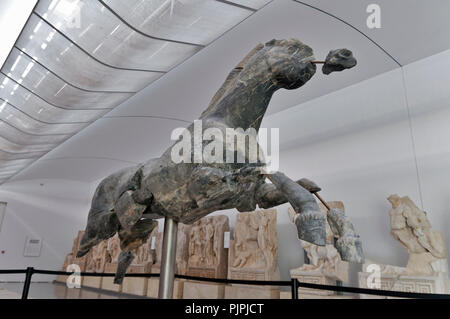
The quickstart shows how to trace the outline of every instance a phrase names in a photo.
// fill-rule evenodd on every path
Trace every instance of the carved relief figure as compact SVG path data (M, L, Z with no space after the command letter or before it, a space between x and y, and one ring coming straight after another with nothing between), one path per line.
M207 277L225 278L227 265L226 264L227 254L223 246L224 232L229 230L229 224L228 217L223 215L215 216L205 217L193 224L190 230L187 269L188 274L193 275L197 275Z
M112 237L107 241L107 251L110 257L111 263L118 263L119 256L121 251L120 248L120 240L118 236L119 235L116 235Z
M189 244L191 228L193 228L190 225L180 224L178 226L177 244L176 263L177 268L176 273L178 274L187 275L187 270L189 254Z
M234 239L230 243L229 260L230 264L229 271L229 278L234 279L247 279L274 280L279 279L279 272L277 263L278 251L276 225L276 210L263 210L254 212L240 213L237 217L234 232Z

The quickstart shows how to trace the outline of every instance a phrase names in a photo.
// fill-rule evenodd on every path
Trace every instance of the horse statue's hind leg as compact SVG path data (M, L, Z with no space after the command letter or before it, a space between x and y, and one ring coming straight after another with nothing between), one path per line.
M139 247L147 241L151 233L158 224L158 222L154 220L150 219L141 219L131 227L126 229L121 228L118 233L119 235L121 252L119 256L117 272L113 282L116 284L121 284L125 275L126 271L131 264L135 257L133 250Z

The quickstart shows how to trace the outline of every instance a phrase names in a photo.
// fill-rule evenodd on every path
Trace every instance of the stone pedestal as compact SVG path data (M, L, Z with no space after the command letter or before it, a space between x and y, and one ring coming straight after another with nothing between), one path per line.
M125 293L137 295L142 296L146 296L147 290L148 278L142 277L125 277L122 284L122 292ZM128 269L127 273L131 274L135 273L137 274L141 274L145 273L145 266L141 265L131 265Z
M201 282L185 281L184 284L183 295L183 299L223 299L225 294L225 285L223 284L209 283Z
M105 290L108 290L117 292L121 292L122 290L121 291L122 286L114 284L114 277L103 277L101 288ZM105 265L105 273L115 273L117 269L117 264L113 263L108 263L106 264Z
M87 287L96 288L98 289L102 287L102 281L103 277L84 276L83 279L83 287Z
M148 280L147 293L147 297L154 298L158 298L159 284L159 278L155 277L157 278L149 278ZM175 285L174 286L175 288Z
M56 298L59 299L66 299L67 291L68 288L67 287L65 283L64 284L54 283L54 293Z
M296 278L299 282L316 284L327 285L336 285L336 281L323 275L319 275L315 276L311 274L305 275L293 274L291 270L291 278ZM315 289L299 287L298 290L298 295L299 299L302 299L315 296L318 297L330 296L337 295L335 291L332 291Z
M358 298L356 296L346 295L312 295L304 294L300 297L299 295L299 299L356 299ZM280 294L280 299L292 299L292 295L290 291L281 291Z
M419 275L403 275L382 273L380 279L380 290L386 290L404 292L429 293L447 293L449 280L445 276L435 275L437 276ZM373 281L369 276L374 277L373 273L367 272L359 272L359 286L362 288L368 288L377 289L373 287L369 287L368 283ZM372 295L361 294L360 299L392 299L397 297L392 297Z
M81 293L81 289L79 288L67 288L66 293L66 299L80 299Z
M92 291L86 290L81 289L80 298L81 299L99 299L99 292Z
M149 278L148 283L146 296L150 298L158 298L159 286L159 278ZM175 279L174 286L173 295L173 299L183 299L183 293L185 280L179 279Z
M56 279L55 281L59 283L61 283L65 285L67 281L68 276L66 275L57 275Z
M234 284L225 286L225 299L280 299L280 291L279 287L273 286L257 286L245 285Z

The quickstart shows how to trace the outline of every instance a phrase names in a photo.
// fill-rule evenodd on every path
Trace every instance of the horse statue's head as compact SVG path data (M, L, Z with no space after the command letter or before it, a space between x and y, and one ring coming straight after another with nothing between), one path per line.
M316 64L323 64L322 72L327 75L333 72L340 71L354 67L358 63L349 49L339 49L330 51L327 56L325 61L316 61L312 49L300 41L295 39L283 40L277 40L273 39L265 44L259 53L263 59L265 59L271 71L271 75L280 88L290 89L297 89L306 83L316 73Z
M277 88L292 89L297 89L306 83L316 72L316 65L313 63L315 59L313 51L310 47L295 39L285 40L277 40L273 39L265 44L264 46L255 58L263 60L259 63L266 64L269 70L267 73L272 79Z
M225 82L213 98L208 108L202 113L201 118L213 117L217 119L222 119L228 124L234 127L241 127L245 128L252 127L258 129L274 91L282 88L290 90L299 88L309 81L315 73L317 64L323 64L322 72L326 74L351 68L356 65L356 60L353 56L351 51L346 49L331 50L325 61L316 61L312 49L297 39L279 40L273 39L264 45L259 44L236 66L228 76Z

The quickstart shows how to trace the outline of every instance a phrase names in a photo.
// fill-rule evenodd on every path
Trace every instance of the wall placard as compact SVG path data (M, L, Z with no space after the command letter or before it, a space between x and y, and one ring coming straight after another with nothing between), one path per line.
M24 251L24 256L27 257L39 257L41 253L42 243L42 238L32 237L27 237L26 239Z
M2 230L2 226L4 218L6 212L6 208L7 204L6 202L0 202L0 231Z
M229 248L230 244L230 232L228 231L226 232L224 232L224 248Z

